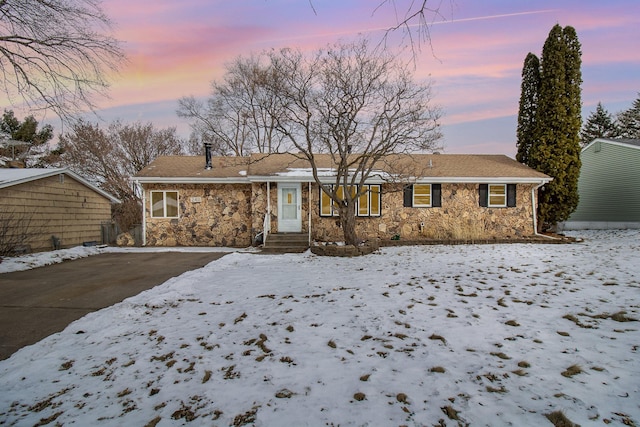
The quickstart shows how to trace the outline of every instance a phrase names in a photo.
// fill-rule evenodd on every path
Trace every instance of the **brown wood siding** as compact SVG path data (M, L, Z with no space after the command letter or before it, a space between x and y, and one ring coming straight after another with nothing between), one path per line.
M57 175L1 189L0 190L1 207L0 212L3 216L21 217L28 220L31 236L28 242L34 252L52 249L51 235L60 238L62 247L69 247L76 246L89 241L96 241L101 242L101 222L111 220L111 204L109 200L65 174L63 180Z

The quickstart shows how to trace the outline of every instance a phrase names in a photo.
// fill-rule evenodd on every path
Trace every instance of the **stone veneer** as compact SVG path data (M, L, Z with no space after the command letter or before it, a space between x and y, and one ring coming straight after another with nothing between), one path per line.
M266 183L246 184L216 184L146 185L146 244L152 246L218 246L245 247L251 245L255 236L263 230L263 223L267 207L267 192L270 196L271 214L271 232L277 232L277 183L272 183L268 192ZM516 207L508 208L494 208L480 207L478 201L478 184L446 184L442 185L442 208L403 208L402 185L383 185L381 200L383 214L379 217L360 217L356 219L357 234L364 240L378 239L384 241L396 238L403 240L455 240L523 238L534 235L531 199L532 184L517 184ZM319 191L317 185L313 184L309 193L309 183L302 183L302 232L308 231L309 212L311 206L312 236L314 240L328 242L344 240L338 217L319 217ZM150 190L175 190L179 192L180 218L150 218L149 194Z
M483 238L493 238L500 239L531 236L535 234L532 217L531 190L534 186L529 184L518 184L516 192L516 207L506 208L479 207L478 184L444 184L442 186L442 207L434 208L423 208L403 207L403 198L402 185L393 186L389 185L383 186L381 198L382 212L381 217L356 217L357 235L366 240L376 239L385 240L396 238L407 240L433 239L438 240L465 240ZM317 209L313 214L314 229L312 234L316 240L325 241L343 240L338 218L320 217ZM312 206L319 206L317 187L313 193Z
M166 184L145 185L146 207L146 246L213 246L246 247L251 245L253 234L252 230L251 187L243 184L228 184L208 185L186 184L172 185ZM178 191L179 196L179 218L150 218L150 194L151 190L161 190Z

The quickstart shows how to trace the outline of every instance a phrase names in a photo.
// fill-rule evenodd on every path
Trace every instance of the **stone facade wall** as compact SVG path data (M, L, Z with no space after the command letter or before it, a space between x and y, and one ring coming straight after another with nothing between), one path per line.
M403 198L402 185L392 186L387 185L383 186L381 198L382 213L381 217L356 217L357 235L366 240L376 239L389 240L395 237L405 240L435 239L439 240L493 238L499 239L530 236L534 235L534 231L532 215L531 194L532 185L518 184L516 192L516 207L508 208L488 208L479 206L478 184L442 184L442 207L434 208L425 208L403 207ZM312 213L314 225L312 233L314 239L321 241L344 241L337 217L320 217L317 208ZM314 185L312 206L318 206L319 191Z
M146 245L151 246L213 246L246 247L252 244L252 215L251 204L252 196L251 185L231 184L208 185L186 184L175 185L169 184L145 185L145 193ZM179 205L179 218L151 218L150 191L161 190L178 191Z
M263 223L267 208L267 198L269 194L271 209L271 233L278 232L278 192L277 183L271 183L268 191L266 183L246 184L186 185L146 185L146 230L147 246L218 246L245 247L251 245L255 236L263 230ZM535 231L533 226L531 198L532 184L517 184L516 207L508 208L494 208L480 207L478 201L478 184L441 184L442 208L404 208L402 186L383 185L381 199L382 215L378 217L356 217L357 234L363 239L387 241L396 238L403 240L445 240L508 239L533 236ZM318 241L331 242L344 240L338 217L319 217L319 190L317 185L313 184L309 193L309 183L302 183L302 233L308 230L310 209L312 226L312 238ZM150 218L149 190L175 190L179 191L180 217L176 219L168 218ZM191 197L201 197L201 202L193 202Z

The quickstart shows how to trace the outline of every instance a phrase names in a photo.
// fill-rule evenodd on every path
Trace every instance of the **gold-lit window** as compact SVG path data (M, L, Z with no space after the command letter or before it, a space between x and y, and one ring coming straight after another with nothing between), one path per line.
M414 184L413 189L413 202L412 207L431 207L431 184Z
M507 196L506 185L502 184L490 184L488 187L488 207L507 207Z
M364 185L363 192L356 200L356 216L380 216L381 207L380 196L380 185ZM320 188L320 216L339 216L338 206L333 202L328 194ZM344 186L339 186L336 191L338 199L344 200ZM354 198L357 193L356 187L350 187L351 197Z
M161 217L174 218L178 217L178 191L151 191L151 216L161 218Z

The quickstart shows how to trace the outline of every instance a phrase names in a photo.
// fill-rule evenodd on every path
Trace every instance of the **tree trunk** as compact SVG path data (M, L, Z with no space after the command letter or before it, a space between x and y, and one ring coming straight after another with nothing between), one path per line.
M355 224L356 226L355 217L355 201L349 202L351 203L341 205L339 211L340 221L343 231L345 243L347 245L352 245L356 246L359 244L359 240L356 234Z

